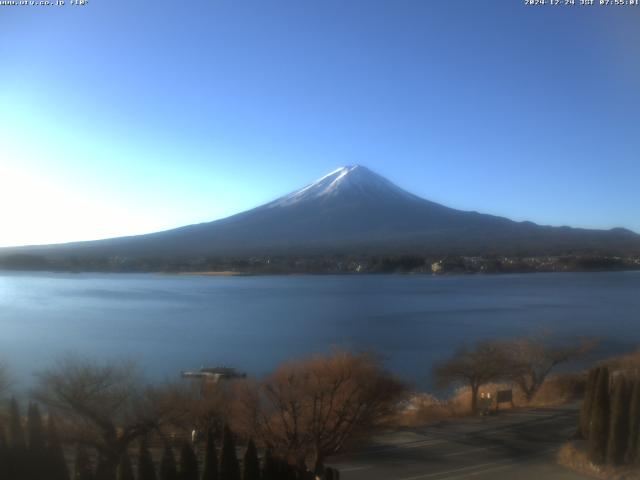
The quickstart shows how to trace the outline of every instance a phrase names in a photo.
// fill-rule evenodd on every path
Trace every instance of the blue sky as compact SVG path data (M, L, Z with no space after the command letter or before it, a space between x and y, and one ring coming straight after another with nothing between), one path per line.
M0 6L0 185L1 245L60 242L141 233L220 218L255 206L300 187L343 164L363 164L420 196L452 206L548 224L608 228L620 225L640 232L640 52L640 7L529 7L518 1L336 0L244 1L234 0L154 1L90 0L85 7Z

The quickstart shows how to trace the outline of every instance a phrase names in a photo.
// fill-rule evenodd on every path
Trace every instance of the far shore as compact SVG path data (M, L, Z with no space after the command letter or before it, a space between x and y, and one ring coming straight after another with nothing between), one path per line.
M254 274L244 272L232 271L183 271L179 272L172 273L167 271L166 274L172 274L194 276L250 276Z

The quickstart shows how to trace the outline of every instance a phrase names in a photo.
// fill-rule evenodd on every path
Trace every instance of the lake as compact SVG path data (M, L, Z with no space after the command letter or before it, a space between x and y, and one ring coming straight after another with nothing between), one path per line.
M181 370L197 369L203 365L227 364L257 376L265 374L282 361L329 350L333 344L356 349L373 349L382 354L388 367L421 387L430 387L430 366L451 354L459 345L490 337L508 338L550 328L558 337L595 336L603 338L597 356L635 349L640 343L640 272L574 273L432 277L414 275L212 277L144 274L71 274L0 272L0 358L5 359L22 388L33 382L33 373L46 368L53 360L68 352L104 359L123 358L135 359L149 376L156 379L177 379Z

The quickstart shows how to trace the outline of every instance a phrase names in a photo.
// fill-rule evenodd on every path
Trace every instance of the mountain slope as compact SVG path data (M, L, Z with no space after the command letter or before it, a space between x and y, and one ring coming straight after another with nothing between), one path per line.
M148 257L191 257L202 256L357 253L450 253L483 254L489 253L537 255L550 253L557 254L582 252L615 253L640 253L640 236L623 228L606 231L539 226L529 222L516 222L500 217L452 209L411 194L365 167L355 165L337 169L304 188L259 207L221 220L145 235L88 242L4 250L4 254L19 252L55 257L73 254L80 257L97 256Z

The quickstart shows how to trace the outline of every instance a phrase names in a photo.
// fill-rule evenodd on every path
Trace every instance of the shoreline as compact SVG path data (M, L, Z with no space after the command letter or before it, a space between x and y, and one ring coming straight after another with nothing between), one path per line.
M254 276L255 274L245 272L231 271L180 271L178 272L146 272L148 273L152 273L168 275L191 276L220 276L224 277L229 276ZM127 273L126 271L121 273Z
M597 269L530 270L494 271L456 271L435 273L423 271L357 272L346 271L340 272L314 271L300 272L248 272L228 270L214 271L156 271L150 270L146 271L116 270L77 270L55 269L10 269L0 268L0 273L38 273L61 274L96 274L141 275L139 274L170 276L232 277L283 276L342 276L346 277L371 276L404 276L437 277L495 276L580 273L586 274L609 273L640 272L640 268Z

